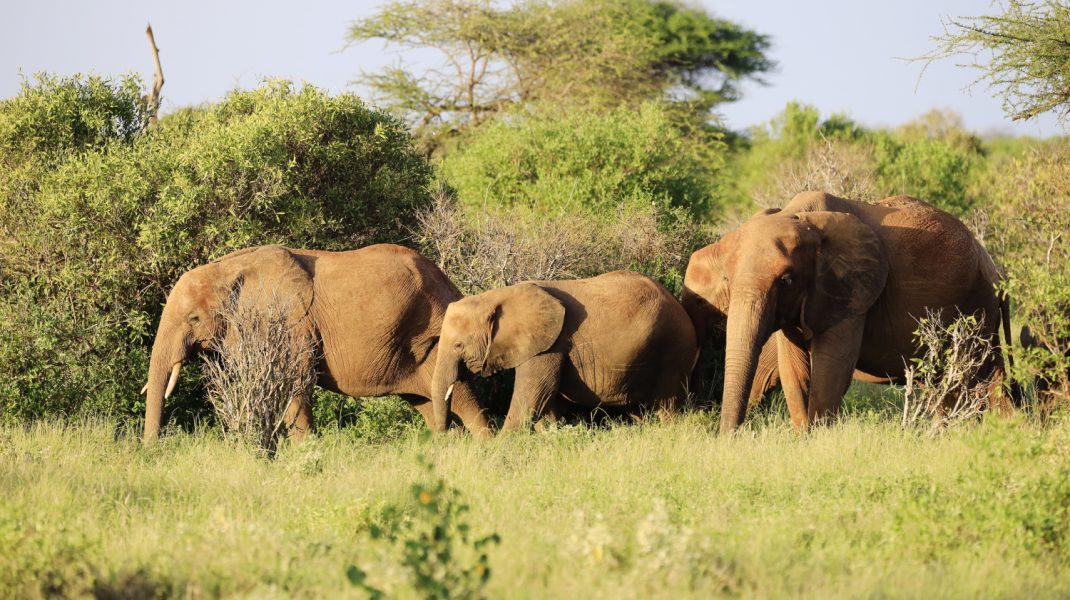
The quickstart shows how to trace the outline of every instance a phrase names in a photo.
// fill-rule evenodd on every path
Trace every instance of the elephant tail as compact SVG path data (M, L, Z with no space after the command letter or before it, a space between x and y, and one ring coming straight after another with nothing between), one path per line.
M1004 291L997 291L997 296L999 305L1000 317L1006 345L1003 350L1002 354L1004 362L1004 370L1009 382L1011 399L1016 408L1022 406L1023 393L1021 387L1012 375L1013 367L1013 359L1011 355L1012 338L1011 333L1010 298L1008 294Z

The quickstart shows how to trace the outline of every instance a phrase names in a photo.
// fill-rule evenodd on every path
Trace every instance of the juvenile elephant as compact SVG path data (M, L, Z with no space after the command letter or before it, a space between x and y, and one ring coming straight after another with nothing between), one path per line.
M687 379L698 354L693 326L679 302L659 284L639 274L619 271L584 280L527 282L474 295L450 304L444 319L432 393L436 425L445 423L464 367L471 373L486 377L505 369L516 369L515 387L503 430L511 430L538 419L547 411L557 411L559 402L588 407L673 410L685 396Z
M219 337L221 303L227 298L256 305L285 298L290 327L301 327L315 338L320 362L316 366L319 386L351 396L398 394L416 407L431 425L430 392L440 326L448 304L463 296L435 265L417 253L404 247L382 244L345 252L299 250L270 245L240 250L183 274L168 295L152 350L148 379L144 441L151 441L158 436L164 399L172 392L182 364L195 350L211 349ZM462 383L455 391L455 412L469 429L481 436L489 435L488 423L471 389ZM311 424L310 388L292 403L285 418L291 435L302 437ZM433 428L444 431L445 421Z
M922 201L902 195L870 205L818 192L803 192L781 209L764 210L722 239L692 254L686 274L683 303L701 339L726 320L726 363L721 419L721 432L733 431L743 420L752 386L768 385L776 380L770 371L775 364L794 425L801 428L836 415L853 374L872 381L897 381L904 375L904 362L917 354L913 331L928 309L936 311L948 322L960 313L982 316L985 335L998 347L1000 321L1009 340L1009 307L993 288L1000 276L990 256L960 221ZM1002 381L1004 366L998 351L983 375L992 382ZM767 342L775 332L775 362Z

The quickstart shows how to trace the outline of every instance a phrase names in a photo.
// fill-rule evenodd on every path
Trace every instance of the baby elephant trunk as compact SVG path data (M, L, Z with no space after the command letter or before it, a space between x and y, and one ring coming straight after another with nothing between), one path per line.
M454 386L458 378L460 357L447 346L440 346L432 383L432 410L433 420L429 425L434 432L446 432L450 410L450 401Z

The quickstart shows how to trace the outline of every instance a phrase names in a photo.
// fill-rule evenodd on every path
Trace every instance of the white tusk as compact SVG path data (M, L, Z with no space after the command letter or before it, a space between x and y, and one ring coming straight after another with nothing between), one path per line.
M447 389L445 394L444 401L444 402L448 402L452 394L454 388L454 384L451 384Z
M172 393L177 383L179 374L183 362L177 362L173 366L167 386L164 394L164 398L167 399Z
M146 383L140 391L139 394L144 395L146 392L148 387L148 383Z

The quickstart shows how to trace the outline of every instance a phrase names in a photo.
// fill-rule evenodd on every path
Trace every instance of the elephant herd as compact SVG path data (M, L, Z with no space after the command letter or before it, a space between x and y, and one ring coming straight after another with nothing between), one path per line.
M961 313L978 315L991 344L998 346L1000 323L1010 335L1007 300L995 292L1000 273L987 252L960 221L922 201L902 195L871 204L805 191L781 209L766 209L689 258L681 301L656 282L637 273L618 271L583 280L526 282L465 297L435 264L408 248L384 244L341 253L267 246L238 251L181 275L167 299L153 346L148 377L144 440L151 441L159 435L163 405L176 383L181 365L199 350L212 349L221 342L221 305L228 298L253 305L285 299L286 324L314 338L318 386L350 396L399 395L419 411L432 430L445 431L453 415L476 436L489 437L492 429L470 379L515 368L514 390L502 430L511 430L580 408L611 407L627 412L671 412L681 407L690 389L700 345L710 336L725 341L725 362L720 431L731 432L741 424L749 406L780 381L794 425L801 429L835 418L851 378L892 383L903 379L905 363L919 352L912 337L918 318L933 310L947 323ZM285 417L289 434L300 439L311 425L311 388L292 401ZM989 385L1002 386L1005 370L1001 353L980 374Z

